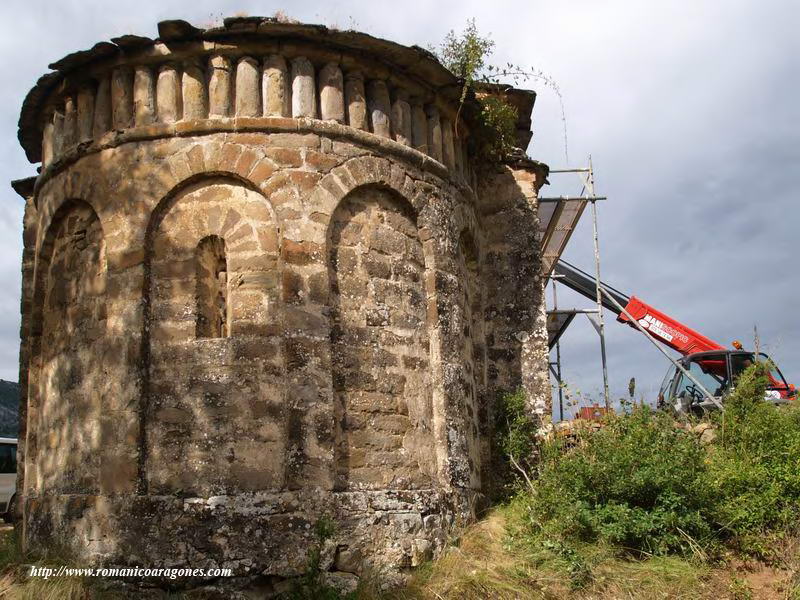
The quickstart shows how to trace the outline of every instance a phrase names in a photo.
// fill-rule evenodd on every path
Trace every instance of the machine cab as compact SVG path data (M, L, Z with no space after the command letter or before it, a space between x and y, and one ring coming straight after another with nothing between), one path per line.
M734 350L695 353L678 360L679 364L685 369L711 393L715 398L720 399L734 387L736 380L743 371L755 362L756 356L751 352ZM658 394L658 408L670 408L679 413L701 413L715 406L692 380L673 365L665 377ZM770 380L764 400L778 404L786 403L797 394L794 388L788 384L780 371L766 354L760 353L757 360L768 364Z

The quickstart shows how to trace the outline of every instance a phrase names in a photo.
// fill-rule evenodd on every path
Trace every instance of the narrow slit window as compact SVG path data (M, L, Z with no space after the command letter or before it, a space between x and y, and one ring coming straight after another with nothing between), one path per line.
M228 336L228 281L227 264L224 240L218 236L208 236L199 242L196 252L196 338L220 338Z

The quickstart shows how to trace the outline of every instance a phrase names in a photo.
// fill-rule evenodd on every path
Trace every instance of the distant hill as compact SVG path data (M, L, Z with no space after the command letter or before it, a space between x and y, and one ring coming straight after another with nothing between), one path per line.
M11 382L0 379L0 437L17 437L19 429L19 384L15 382Z

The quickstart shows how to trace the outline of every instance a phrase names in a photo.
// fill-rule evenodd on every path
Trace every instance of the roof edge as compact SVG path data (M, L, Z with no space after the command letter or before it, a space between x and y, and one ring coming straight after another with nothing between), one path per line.
M183 20L166 20L158 23L158 38L154 39L135 35L125 35L95 44L92 48L71 53L49 65L54 70L40 77L24 99L18 124L18 139L29 161L33 163L42 161L42 132L41 113L54 90L64 83L72 74L89 65L141 52L161 44L169 46L185 42L200 42L223 43L242 38L268 38L278 40L328 43L332 46L357 52L369 52L381 61L393 66L406 75L414 75L414 71L419 71L419 77L438 93L450 90L456 99L463 83L438 61L432 52L416 45L408 46L353 30L340 30L321 25L279 21L274 17L225 17L222 26L205 29L198 28ZM505 94L518 110L518 135L526 146L531 137L530 116L536 96L535 92L515 89L511 86L486 84Z

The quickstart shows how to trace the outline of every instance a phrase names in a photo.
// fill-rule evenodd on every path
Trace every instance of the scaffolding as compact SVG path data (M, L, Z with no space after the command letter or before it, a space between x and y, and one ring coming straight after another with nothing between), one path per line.
M555 205L548 223L543 252L543 258L547 274L553 281L553 310L548 313L548 329L550 350L555 346L555 361L550 361L549 367L558 384L559 411L559 419L563 419L563 387L561 363L560 337L577 315L584 313L599 335L602 367L604 402L606 409L610 409L610 405L603 308L603 292L601 288L600 265L601 266L596 202L608 199L603 196L596 196L592 161L590 155L587 167L555 169L549 171L550 175L573 174L579 177L581 184L581 192L576 196L545 197L539 198L540 208L549 204ZM580 217L587 203L591 206L596 289L596 308L559 310L558 305L556 287L556 279L560 276L553 273L553 269ZM571 211L569 226L564 225L564 220L562 216L565 211ZM555 234L559 228L564 232L560 237ZM554 236L556 241L555 247L550 246Z
M546 276L553 279L553 310L548 312L548 333L550 350L555 349L555 361L549 361L549 368L558 383L559 419L563 419L563 386L561 362L560 337L577 315L584 314L597 332L600 340L605 410L611 411L608 378L603 307L626 316L629 323L639 330L664 356L696 386L709 401L722 411L723 406L698 379L679 362L670 356L653 336L622 306L630 300L613 288L602 283L600 275L600 256L596 202L608 198L595 195L592 161L589 156L589 167L550 170L550 174L577 174L580 178L582 186L579 196L544 197L539 199L541 212L547 221L543 243L543 260ZM566 245L578 222L586 204L590 204L592 213L592 227L595 273L594 277L567 263L555 268ZM568 277L568 286L589 298L589 290L594 287L596 309L558 309L556 279ZM580 273L584 282L576 286L575 273ZM555 206L551 212L541 207L549 205ZM571 205L572 209L564 208Z

